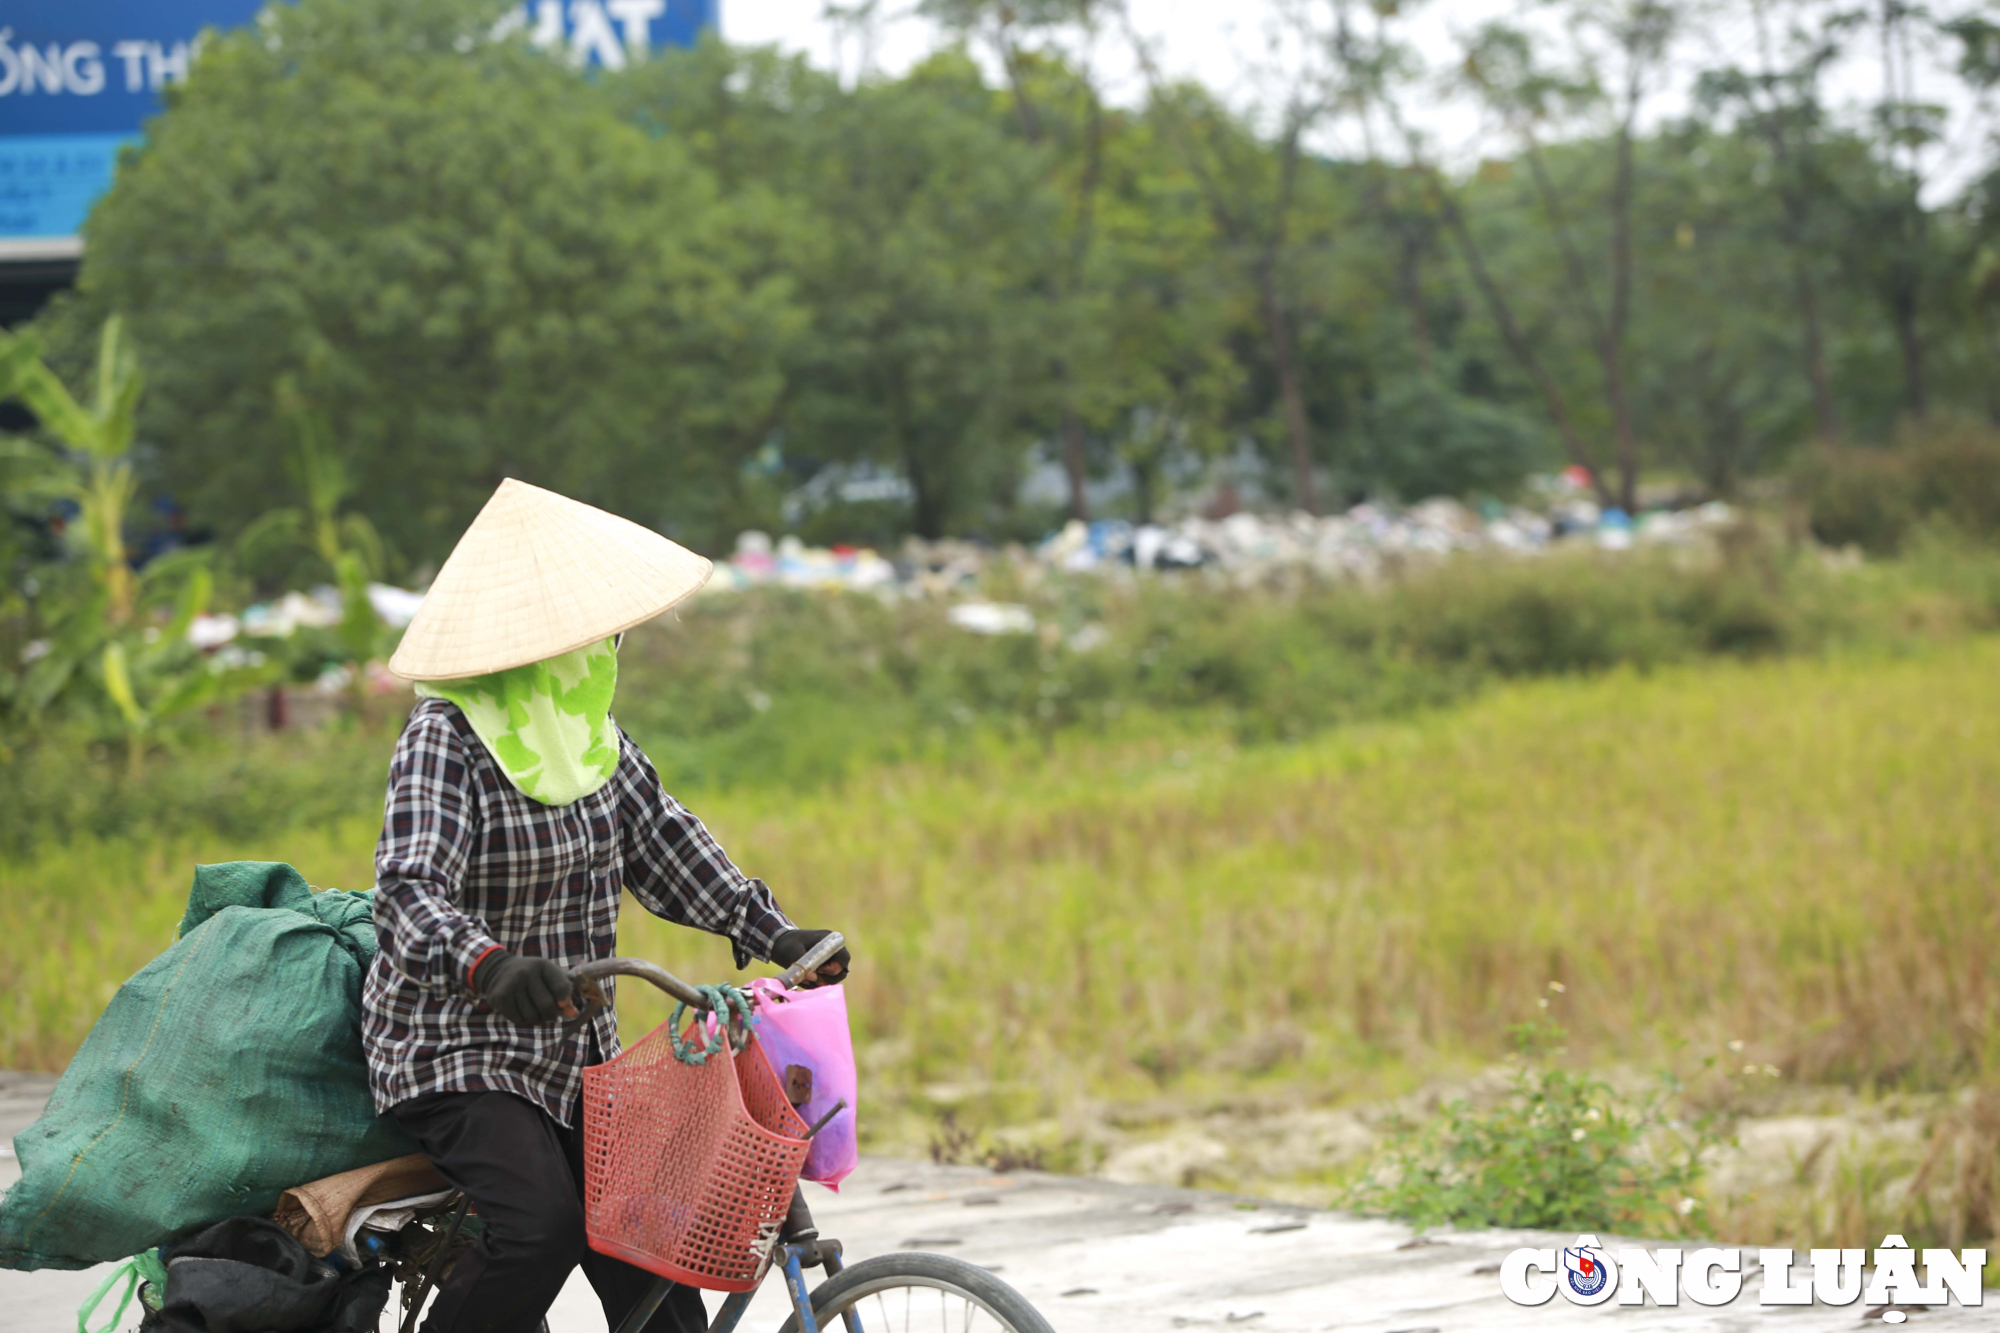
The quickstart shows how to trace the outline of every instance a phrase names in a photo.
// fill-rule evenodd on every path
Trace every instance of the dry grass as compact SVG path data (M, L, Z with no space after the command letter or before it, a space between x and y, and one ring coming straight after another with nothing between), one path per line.
M1763 1116L1739 1120L1740 1149L1719 1155L1707 1192L1709 1224L1728 1239L1769 1242L1775 1236L1800 1245L1867 1247L1889 1232L1954 1249L1989 1242L2000 1233L2000 1082L1990 1080L1945 1093L1854 1096L1823 1089L1793 1089Z
M1550 978L1567 982L1578 1056L1604 1063L1650 1058L1675 1040L1748 1042L1744 1059L1777 1064L1791 1078L1935 1089L1994 1070L2000 983L1991 946L2000 899L2000 712L1993 687L2000 643L1981 640L1904 659L1719 665L1509 687L1466 707L1281 748L1068 744L1015 751L957 771L890 769L820 796L717 796L703 811L741 862L773 883L801 922L836 925L854 937L860 960L851 998L877 1103L975 1095L990 1118L1046 1115L1071 1099L1262 1085L1329 1102L1404 1085L1420 1071L1489 1058ZM115 984L167 941L193 860L246 856L292 859L318 883L365 885L374 828L355 819L243 842L203 835L137 849L114 842L78 844L0 868L0 986L7 1064L51 1067L67 1058ZM705 980L728 975L726 948L629 911L621 945ZM660 1020L662 1006L628 994L628 1030Z
M1992 686L2000 645L1989 641L1912 660L1722 666L1522 687L1417 723L1358 729L1290 750L1061 752L951 779L912 770L780 809L736 799L711 813L743 858L780 887L801 919L840 924L863 950L855 1010L911 1082L972 1079L1105 1090L1269 1071L1334 1090L1350 1070L1441 1053L1489 1056L1551 978L1570 985L1569 1022L1585 1057L1620 1061L1678 1040L1746 1040L1745 1059L1776 1064L1793 1078L1936 1087L1992 1067L1998 980L1990 944L2000 897L2000 718ZM648 921L629 928L635 943L699 967L688 948Z

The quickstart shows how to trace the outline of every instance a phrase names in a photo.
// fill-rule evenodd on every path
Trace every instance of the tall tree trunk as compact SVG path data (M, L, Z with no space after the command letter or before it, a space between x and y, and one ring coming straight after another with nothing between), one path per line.
M1840 427L1825 357L1821 321L1816 289L1803 246L1794 246L1795 294L1801 325L1802 343L1807 373L1813 396L1818 437L1823 445L1832 446L1839 443Z
M1905 409L1911 417L1923 418L1928 408L1924 347L1918 325L1922 296L1921 258L1926 238L1926 217L1921 199L1922 177L1919 146L1906 142L1907 163L1897 163L1899 131L1910 129L1915 91L1909 44L1909 22L1924 11L1904 0L1880 0L1881 53L1884 82L1881 111L1888 164L1903 177L1904 203L1896 222L1895 251L1891 257L1886 298L1900 349L1905 383Z
M1277 269L1287 245L1290 210L1294 202L1304 134L1319 117L1325 107L1300 95L1288 109L1279 152L1279 179L1266 224L1258 226L1239 186L1231 187L1211 167L1177 114L1169 117L1166 125L1198 183L1218 232L1232 249L1255 253L1251 266L1260 319L1271 346L1294 471L1295 501L1310 514L1319 512L1312 470L1310 433L1296 351L1277 291ZM1164 85L1148 44L1133 30L1129 10L1120 5L1119 12L1155 105L1162 106Z
M906 373L896 385L893 417L904 463L905 472L913 493L912 522L916 535L927 540L938 540L944 536L948 510L949 467L932 469L919 443L919 432L913 428L908 379Z
M1101 101L1084 73L1087 108L1083 172L1076 189L1071 243L1067 263L1054 281L1053 302L1061 307L1071 303L1082 288L1084 270L1094 239L1095 199L1102 173L1103 118ZM1075 376L1067 357L1058 356L1053 365L1062 400L1060 434L1070 517L1087 521L1089 517L1083 426L1076 405ZM1030 95L1023 74L1020 51L1011 34L1012 16L1003 11L993 41L1009 83L1024 138L1031 144L1042 145L1046 132L1042 117Z
M1632 510L1636 485L1636 442L1631 420L1622 357L1625 329L1629 319L1631 267L1630 244L1631 150L1630 125L1622 124L1616 151L1613 187L1609 197L1611 292L1608 311L1597 302L1589 268L1571 230L1562 199L1547 168L1538 140L1526 128L1520 129L1526 161L1565 266L1568 281L1564 294L1584 326L1590 347L1597 360L1613 425L1613 463L1620 475L1616 491L1604 483L1597 486L1601 504Z
M1434 372L1434 340L1423 298L1421 269L1425 239L1420 229L1404 220L1399 226L1399 259L1398 290L1409 318L1412 341L1422 373L1428 379Z
M1976 318L1986 356L1989 362L2000 361L2000 337L1996 337L1994 322L1990 315L1983 314ZM2000 380L1989 376L1986 381L1987 386L1984 391L1986 415L1989 423L2000 428Z
M1376 148L1370 102L1364 97L1357 109L1369 182L1366 195L1384 230L1397 246L1397 296L1408 316L1412 343L1422 374L1428 379L1434 371L1433 339L1422 297L1421 263L1427 237L1425 228L1389 198L1389 169ZM1335 55L1351 81L1364 87L1373 85L1372 72L1360 72L1362 58L1356 53L1347 4L1336 1ZM1378 31L1387 20L1380 6L1375 7ZM1389 113L1392 124L1398 120L1393 110Z
M1298 507L1313 515L1319 513L1312 463L1309 427L1291 332L1277 295L1275 276L1266 264L1258 274L1259 306L1278 378L1281 404L1289 442L1294 474L1294 500Z
M927 540L938 540L944 536L947 513L947 497L942 483L913 448L905 448L905 467L913 492L913 525L916 535Z
M1632 125L1629 117L1620 127L1616 147L1616 165L1611 201L1611 250L1612 286L1603 359L1607 394L1612 409L1619 474L1619 504L1629 514L1636 513L1636 490L1639 468L1638 447L1626 383L1623 355L1630 318L1632 276L1631 219L1633 184L1633 160Z
M1483 253L1473 237L1456 202L1433 176L1431 186L1447 230L1455 243L1510 353L1536 386L1565 451L1572 463L1587 471L1600 504L1608 506L1615 502L1592 453L1577 430L1563 394L1513 313L1510 305L1484 262Z
M1814 406L1817 435L1825 447L1839 444L1841 430L1825 357L1821 312L1811 266L1810 221L1816 198L1800 173L1800 165L1809 162L1814 152L1810 129L1801 128L1796 151L1787 131L1790 123L1810 124L1775 102L1763 109L1753 96L1746 101L1781 171L1782 233L1794 264L1794 296L1800 322L1802 352ZM1765 85L1777 86L1769 41L1766 4L1761 0L1751 2ZM1811 97L1817 99L1817 73L1812 74Z
M1913 417L1922 418L1927 414L1928 407L1925 371L1925 351L1918 323L1919 302L1916 282L1913 277L1905 277L1897 286L1890 303L1903 366L1906 411Z
M1073 519L1088 521L1089 515L1086 486L1087 482L1084 433L1081 419L1073 407L1065 407L1061 424L1062 451L1063 463L1069 491L1069 514Z

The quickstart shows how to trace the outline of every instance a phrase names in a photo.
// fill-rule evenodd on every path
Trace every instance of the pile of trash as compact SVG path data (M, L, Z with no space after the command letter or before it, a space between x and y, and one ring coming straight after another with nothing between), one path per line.
M243 637L254 639L288 639L302 629L331 628L342 622L342 597L332 585L322 585L309 592L290 591L271 601L252 605L238 615L219 613L197 615L189 625L188 640L205 651L219 649ZM368 587L368 599L377 616L392 630L409 625L424 594L375 582Z
M1616 508L1602 509L1588 501L1572 501L1545 512L1497 505L1482 514L1455 500L1439 498L1398 511L1375 503L1362 503L1341 514L1319 517L1301 513L1272 518L1242 512L1219 520L1188 518L1170 526L1072 522L1035 550L1037 560L1076 573L1120 565L1156 571L1198 568L1250 573L1286 568L1308 569L1325 576L1366 580L1378 576L1390 562L1414 556L1443 556L1457 552L1534 553L1559 544L1587 544L1613 551L1645 544L1688 544L1732 523L1736 513L1724 502L1679 511L1657 510L1634 519Z
M732 557L718 564L708 591L727 592L768 585L874 591L924 596L957 592L977 584L991 561L1071 573L1208 570L1250 577L1294 569L1325 577L1371 581L1398 562L1468 552L1528 555L1561 546L1586 545L1613 551L1648 545L1688 545L1709 538L1738 518L1732 507L1719 501L1681 510L1659 509L1634 517L1583 498L1563 497L1541 509L1493 505L1477 510L1455 500L1438 497L1401 510L1369 501L1332 516L1235 514L1219 519L1189 517L1168 525L1072 521L1032 549L1016 545L996 549L958 540L907 540L893 558L856 547L813 548L788 535L774 544L764 532L743 532Z
M1477 509L1450 498L1435 498L1404 508L1366 501L1334 516L1234 514L1219 518L1188 517L1169 524L1134 524L1121 520L1071 521L1032 548L1016 544L996 548L958 539L909 539L891 556L858 546L810 547L791 534L775 540L758 530L740 533L732 556L717 563L705 593L723 594L767 586L871 592L883 596L956 597L976 590L990 565L1003 561L1022 571L1073 574L1212 570L1244 581L1295 571L1336 579L1370 582L1401 563L1462 553L1529 555L1560 547L1586 546L1615 551L1650 545L1689 545L1710 539L1737 520L1737 511L1722 501L1631 516L1616 508L1601 508L1572 480L1545 488L1539 507L1486 503ZM196 617L188 637L205 651L246 652L237 640L285 638L302 628L336 626L342 617L338 591L326 586L251 607L241 614ZM422 601L422 593L372 583L369 602L390 629L407 625ZM1024 627L975 612L965 628L979 632L1017 632Z
M328 630L340 625L343 618L343 597L333 585L319 585L308 592L290 591L276 598L246 607L240 614L204 613L193 618L187 629L187 641L207 655L215 670L232 670L263 667L267 661L266 649L277 651L272 641L290 640L302 630ZM414 617L425 594L381 583L370 583L367 590L368 602L383 625L392 630L403 629ZM354 665L329 665L314 686L324 694L339 694L348 688L354 679ZM392 694L408 688L389 674L380 662L370 661L362 667L372 694Z
M873 550L843 545L828 548L808 547L796 536L786 535L774 545L767 533L746 531L738 535L735 552L729 560L717 564L705 592L732 592L764 584L801 588L836 587L859 591L892 588L906 581L905 572Z

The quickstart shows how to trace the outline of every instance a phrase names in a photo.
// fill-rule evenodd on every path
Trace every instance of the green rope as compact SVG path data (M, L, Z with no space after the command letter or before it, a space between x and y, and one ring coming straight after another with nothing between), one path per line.
M142 1284L151 1284L157 1292L164 1292L166 1277L165 1268L156 1250L147 1250L124 1261L113 1269L104 1281L78 1310L77 1333L113 1333L123 1318L135 1294ZM100 1329L92 1330L89 1326L89 1318L95 1314L106 1296L121 1279L127 1283L115 1310Z
M753 1030L758 1019L751 1013L749 992L726 983L719 985L704 985L695 987L718 1019L717 1029L704 1048L698 1040L687 1040L682 1037L682 1018L689 1005L684 1002L677 1006L670 1020L669 1033L673 1055L684 1064L704 1065L709 1057L717 1054L728 1039L728 1029L733 1019L746 1031Z

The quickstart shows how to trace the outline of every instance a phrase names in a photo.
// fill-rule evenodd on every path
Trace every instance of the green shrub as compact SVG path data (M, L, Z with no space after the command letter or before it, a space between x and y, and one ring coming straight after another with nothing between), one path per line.
M1812 652L1833 644L1887 644L1976 630L2000 621L2000 555L1938 527L1906 542L1907 555L1857 571L1829 571L1811 556L1785 552L1746 529L1715 561L1659 552L1563 552L1532 560L1459 560L1413 570L1377 588L1316 582L1249 590L1207 575L1129 580L1053 579L1012 589L1038 620L1035 632L985 637L950 624L946 599L907 600L775 588L704 599L627 637L616 712L676 792L756 787L795 791L829 787L883 764L973 762L996 746L1072 733L1153 737L1222 729L1243 743L1296 741L1353 722L1399 716L1466 698L1499 679L1656 668L1706 657ZM373 816L403 699L380 701L378 720L307 735L246 733L227 711L160 729L139 778L112 772L101 739L67 723L8 736L0 776L0 854L88 835L200 827L241 832L290 820Z
M1898 439L1911 458L1917 504L1921 513L1940 516L1966 535L1986 539L2000 534L2000 431L1990 424L1965 417L1946 416L1922 423L1906 424Z
M1504 1099L1484 1111L1465 1099L1448 1103L1426 1124L1402 1124L1378 1162L1350 1192L1349 1203L1361 1210L1402 1218L1421 1229L1444 1226L1684 1233L1698 1206L1692 1195L1702 1175L1701 1153L1722 1141L1705 1118L1683 1130L1672 1117L1679 1086L1664 1075L1658 1091L1638 1100L1621 1099L1607 1083L1542 1063L1563 1050L1564 1031L1547 1020L1510 1029L1516 1061Z
M1873 553L1895 552L1922 522L1941 520L1967 536L1986 540L2000 535L2000 428L1966 417L1940 416L1904 422L1890 448L1846 447L1817 450L1804 458L1794 479L1812 532L1819 541L1836 546L1856 545Z
M394 732L391 721L372 726L340 725L325 731L266 734L216 733L182 726L169 746L156 749L136 774L116 758L112 747L73 727L49 728L13 741L0 764L0 856L21 857L42 846L121 836L141 839L199 829L241 838L302 824L324 824L379 811Z
M1822 449L1807 456L1799 466L1795 482L1813 536L1822 543L1838 547L1854 545L1875 554L1894 551L1918 515L1916 488L1907 459L1898 453L1876 448L1845 447Z

